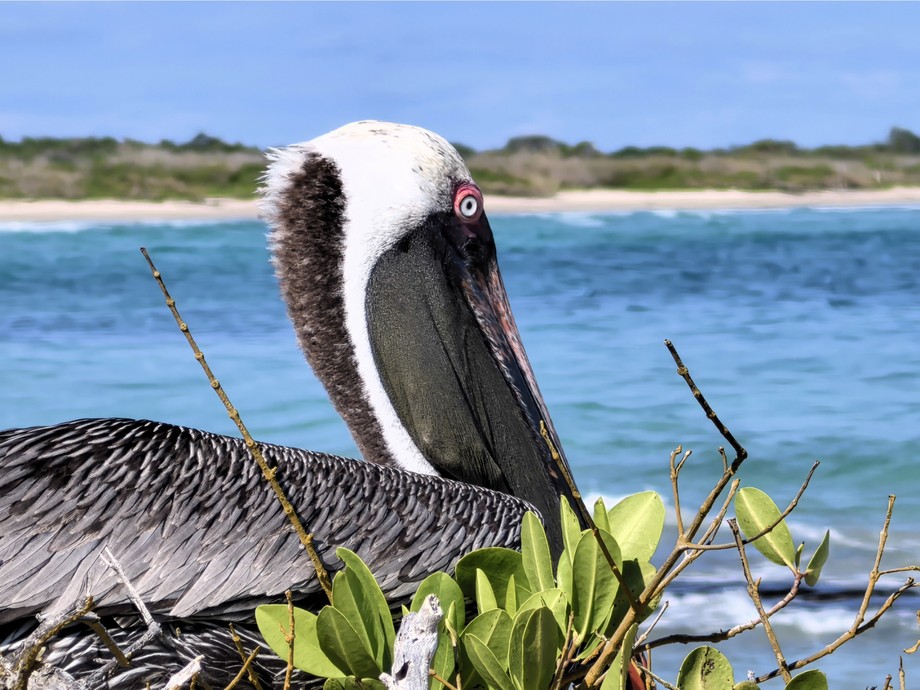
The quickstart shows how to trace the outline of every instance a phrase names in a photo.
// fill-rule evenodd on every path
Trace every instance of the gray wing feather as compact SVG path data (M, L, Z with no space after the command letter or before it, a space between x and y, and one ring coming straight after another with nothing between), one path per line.
M147 420L80 420L54 426L0 432L0 623L10 622L47 608L77 583L91 588L100 611L117 612L131 608L122 589L97 557L109 545L153 613L177 617L214 616L244 610L293 588L301 597L320 590L313 568L276 500L241 440ZM452 481L301 450L261 444L268 463L279 468L278 475L324 561L333 571L339 563L334 550L342 545L356 551L367 562L390 600L407 597L427 573L450 568L461 554L485 545L517 545L521 518L530 505L512 497Z

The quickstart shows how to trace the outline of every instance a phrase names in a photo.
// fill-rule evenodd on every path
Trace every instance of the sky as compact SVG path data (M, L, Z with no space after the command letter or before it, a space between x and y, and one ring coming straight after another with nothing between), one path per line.
M481 149L502 146L511 135L544 134L571 143L588 140L606 152L629 145L713 148L747 143L760 138L790 139L804 146L882 141L894 124L920 132L920 3L421 3L0 3L0 136L11 141L26 136L107 136L184 141L201 132L262 147L306 140L353 120L371 118L406 122L433 129L448 139Z

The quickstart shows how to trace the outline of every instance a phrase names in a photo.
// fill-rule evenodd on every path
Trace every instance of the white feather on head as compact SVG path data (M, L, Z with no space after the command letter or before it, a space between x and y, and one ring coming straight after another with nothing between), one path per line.
M314 153L335 163L339 170L345 200L343 289L347 332L352 342L366 398L375 412L388 449L403 469L425 474L438 474L433 466L425 459L400 420L384 388L375 364L369 336L365 304L367 287L373 268L382 255L431 214L452 209L454 186L459 182L471 181L471 176L461 157L449 143L437 134L415 126L377 121L354 122L310 141L270 151L271 163L264 178L261 207L263 216L271 223L276 219L278 206L289 190L292 177L302 171L307 156Z

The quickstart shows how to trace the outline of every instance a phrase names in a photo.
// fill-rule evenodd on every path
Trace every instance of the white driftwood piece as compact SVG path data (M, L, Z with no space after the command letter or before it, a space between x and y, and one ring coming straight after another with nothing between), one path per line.
M179 690L191 681L193 677L200 673L201 669L201 663L204 657L199 655L181 669L168 680L165 686L165 690Z
M438 625L443 615L438 598L432 594L427 596L420 610L416 613L409 613L403 619L395 640L394 661L391 674L381 674L380 679L389 690L429 690L429 671L438 643Z

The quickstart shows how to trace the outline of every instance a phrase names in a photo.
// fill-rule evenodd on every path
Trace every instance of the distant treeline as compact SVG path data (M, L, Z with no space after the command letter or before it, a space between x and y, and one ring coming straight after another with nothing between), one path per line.
M825 146L809 149L784 140L766 139L742 146L710 150L665 147L626 147L606 154L588 141L572 145L544 136L512 137L502 149L480 151L455 143L482 188L490 193L540 196L571 188L615 188L641 190L723 188L797 191L850 188L880 188L898 185L920 185L920 138L910 130L893 127L885 141L861 146ZM252 197L265 162L261 149L221 140L203 133L182 144L164 140L156 144L110 138L24 138L16 142L0 139L0 198L53 198L202 199L210 197Z

